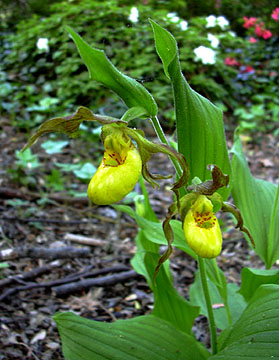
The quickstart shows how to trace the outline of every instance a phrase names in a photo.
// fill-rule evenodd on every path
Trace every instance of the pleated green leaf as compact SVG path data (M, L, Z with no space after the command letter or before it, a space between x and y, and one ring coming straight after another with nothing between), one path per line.
M214 314L216 326L220 329L225 329L229 325L228 318L226 310L224 306L224 301L217 286L212 281L208 279L208 285L211 299L214 309ZM235 284L231 283L227 285L228 305L229 306L232 319L232 322L234 322L240 317L242 312L246 306L246 304L242 296L238 293L239 287ZM197 271L195 275L195 280L190 289L190 299L191 303L197 305L201 307L200 313L206 316L208 316L207 306L204 298L203 293L202 285L201 284L199 271Z
M232 194L235 204L240 210L244 221L244 225L248 228L255 242L255 251L265 263L268 269L275 263L279 256L279 215L278 190L275 184L253 177L250 171L244 155L241 142L236 134L234 145L232 150L233 156L232 160L233 180Z
M181 332L173 327L169 323L154 316L143 316L128 320L119 320L113 323L104 323L86 319L78 316L72 313L61 313L54 316L62 341L62 349L66 360L155 360L199 360L206 359L210 354L191 336Z
M199 314L199 307L191 304L177 292L173 285L173 280L169 268L169 261L165 262L161 267L154 283L154 273L160 257L159 252L159 244L167 245L167 241L162 230L162 225L153 215L148 217L153 218L153 222L137 214L134 210L127 206L121 205L115 205L114 207L119 210L125 212L135 219L140 227L135 240L137 247L136 253L131 261L133 268L140 274L144 276L150 288L154 294L154 308L152 314L171 323L173 326L182 331L190 334L195 319ZM180 238L179 240L183 246L186 243L181 226L181 222L176 222L180 224L175 233L175 239ZM183 238L177 235L181 230ZM177 240L173 242L178 244Z
M274 270L253 269L251 268L243 268L241 272L241 287L239 292L244 298L248 302L254 294L260 285L265 284L279 284L279 270L274 269Z
M156 23L151 20L151 24L154 32L156 48L158 54L162 61L166 75L170 78L172 85L175 105L178 147L178 151L184 155L188 161L190 173L189 182L195 177L199 177L203 181L211 179L211 175L206 166L212 164L218 165L224 174L231 174L230 163L225 139L222 115L222 111L205 98L194 91L188 84L181 71L176 42L171 34ZM217 191L223 196L224 200L229 196L230 188L223 188Z
M258 289L250 301L247 307L237 322L222 332L218 340L219 348L219 352L215 355L210 357L210 360L236 360L254 360L275 359L279 358L279 285L261 285Z
M164 234L161 223L156 222L148 220L141 216L135 213L133 209L128 206L122 205L114 205L115 208L126 213L136 220L136 221L139 226L143 231L147 239L152 242L161 245L167 245L167 241ZM182 227L181 221L175 220L171 220L170 224L173 230L174 236L174 240L172 244L174 246L185 252L195 259L197 259L197 255L194 252L188 245L185 239L185 236Z
M92 47L83 40L77 33L67 26L66 28L72 37L84 62L88 69L91 78L103 84L118 94L129 108L135 107L138 108L144 108L145 112L144 117L156 116L157 112L157 106L151 94L139 83L135 80L123 74L112 64L103 51Z
M169 270L169 262L166 262L162 265L154 282L153 278L156 267L160 258L159 254L151 252L140 250L140 246L131 262L135 270L145 277L154 294L154 307L152 314L172 324L175 328L188 334L191 334L191 330L195 319L199 315L200 311L199 307L189 303L186 299L181 296L174 287L172 277ZM145 236L144 235L141 231L141 236Z

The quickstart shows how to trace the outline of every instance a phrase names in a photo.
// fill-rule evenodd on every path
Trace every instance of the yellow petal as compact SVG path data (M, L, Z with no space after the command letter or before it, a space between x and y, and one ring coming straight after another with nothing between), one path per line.
M112 204L119 201L132 191L140 176L142 164L140 156L136 148L133 145L127 152L126 157L123 163L115 164L115 162L109 163L107 160L107 155L106 153L99 167L90 182L88 188L88 196L93 203L100 205L105 205Z
M202 195L198 199L192 206L187 213L186 217L185 217L183 226L185 237L187 241L189 246L195 253L201 257L206 258L213 258L217 257L220 253L222 248L222 236L220 228L218 221L216 217L212 211L212 203L211 205L207 202L211 202L206 197Z

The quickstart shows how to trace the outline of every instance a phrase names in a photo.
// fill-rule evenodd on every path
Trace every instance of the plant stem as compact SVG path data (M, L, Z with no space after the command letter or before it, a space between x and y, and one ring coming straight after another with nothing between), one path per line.
M205 298L208 315L209 325L210 330L211 340L212 353L213 355L217 353L217 342L216 327L214 317L211 300L208 287L206 273L205 264L203 258L202 258L198 256L198 261L199 267L202 286L203 292Z
M272 265L272 255L274 238L275 224L276 213L277 207L279 203L279 185L277 185L277 189L273 205L271 213L271 216L269 229L268 242L267 256L268 262L266 266L267 269L270 269Z
M165 135L158 118L159 117L155 116L151 118L152 124L158 137L163 144L169 145ZM176 170L177 175L179 178L182 174L182 170L178 162L174 159L170 157L171 160Z
M218 288L219 293L223 300L227 316L229 325L232 323L232 319L230 309L228 304L227 293L227 283L225 283L225 288L223 285L219 270L219 268L217 264L216 259L212 259L212 263L213 263L217 279L219 284L217 288ZM224 291L225 289L225 293L224 295Z

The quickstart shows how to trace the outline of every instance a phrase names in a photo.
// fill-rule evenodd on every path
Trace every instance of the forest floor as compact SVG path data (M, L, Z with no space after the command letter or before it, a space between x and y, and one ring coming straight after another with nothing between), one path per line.
M134 239L137 233L137 226L132 218L108 206L98 206L90 205L86 197L69 196L68 190L74 183L80 192L86 192L87 184L70 173L65 174L64 190L58 191L51 187L46 187L46 174L51 174L54 162L69 163L77 161L76 154L79 150L81 160L100 157L99 149L85 148L81 139L70 140L66 148L59 154L47 155L40 146L40 141L32 149L33 154L37 154L41 166L30 170L19 166L16 162L15 151L21 149L26 141L26 135L10 125L8 119L1 119L0 128L1 159L0 176L0 263L4 262L9 265L0 271L0 360L24 359L57 360L63 359L58 332L52 317L57 311L72 311L81 316L99 321L113 321L117 319L127 319L137 316L150 313L153 307L153 296L144 278L136 274L130 265L130 261L136 251ZM234 229L231 218L223 217L225 229L223 250L217 261L227 277L228 282L239 284L241 269L246 266L261 268L265 266L245 241L242 234ZM244 148L252 172L255 176L278 183L279 155L279 142L271 135L257 135L257 141L246 142ZM176 249L171 256L170 264L175 286L182 295L188 298L189 288L193 281L196 269L196 262L186 254ZM151 204L159 219L163 220L172 199L170 189L170 180L163 181L160 190L155 190L148 186ZM208 345L207 324L205 317L201 316L195 322L194 331L197 338ZM150 161L153 172L166 174L173 169L167 163L165 156L159 156ZM78 288L71 287L82 279ZM92 280L91 285L83 280ZM229 148L232 141L228 140Z

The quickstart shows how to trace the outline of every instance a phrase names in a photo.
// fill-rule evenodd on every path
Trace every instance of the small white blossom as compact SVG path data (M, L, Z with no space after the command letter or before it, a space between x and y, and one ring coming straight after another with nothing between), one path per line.
M132 7L131 10L130 14L128 18L130 21L135 23L138 22L138 18L139 14L138 9L136 7Z
M236 37L236 33L233 31L230 31L227 33L233 37Z
M220 42L218 38L217 37L210 33L208 33L207 37L210 42L212 47L217 48L219 46Z
M216 20L217 20L216 16L212 15L211 15L207 17L206 18L207 23L206 27L208 28L215 27L216 25Z
M47 38L39 38L37 41L36 45L39 50L42 50L47 52L49 51L48 40Z
M169 18L171 22L176 23L178 23L180 19L177 15L176 13L168 13L167 16L167 18Z
M194 49L194 52L196 56L196 59L194 60L198 61L201 60L203 64L214 64L216 61L216 52L213 50L207 47L203 46L199 46L199 47Z
M209 15L211 16L206 17L206 21L207 21L206 27L209 28L214 27L218 25L223 30L229 25L229 21L223 16L219 16L217 17L213 15Z
M182 20L179 24L179 28L180 26L181 30L186 31L188 28L188 22L184 20Z
M229 21L223 16L218 16L217 19L217 25L219 25L223 31L224 29L225 31L226 25L227 27L229 25Z
M167 18L172 18L176 16L177 16L177 14L173 12L174 13L169 13L167 14Z

